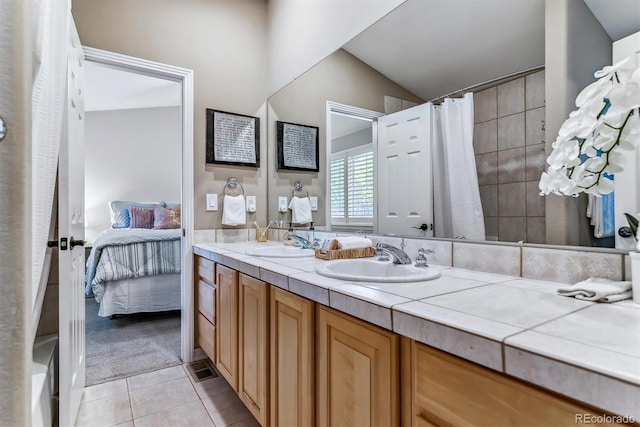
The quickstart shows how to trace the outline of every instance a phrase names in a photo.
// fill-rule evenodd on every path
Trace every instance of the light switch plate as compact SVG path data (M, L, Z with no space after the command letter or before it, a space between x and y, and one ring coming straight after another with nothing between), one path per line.
M316 196L312 196L308 198L310 202L311 211L317 211L318 209L318 199Z
M217 194L206 194L206 210L209 211L217 211L218 209L218 199Z
M278 197L278 211L281 212L287 212L288 206L288 198L285 196L280 196L282 197Z
M248 213L252 213L256 212L256 196L246 196L246 210Z

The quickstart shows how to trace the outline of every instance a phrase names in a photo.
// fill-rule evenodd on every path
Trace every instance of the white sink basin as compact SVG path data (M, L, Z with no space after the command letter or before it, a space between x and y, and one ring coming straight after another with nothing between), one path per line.
M303 249L298 247L286 246L266 246L253 249L247 251L247 254L255 256L264 257L285 258L308 257L314 256L315 252L313 249Z
M431 267L422 268L411 265L400 265L389 262L384 262L373 259L348 259L346 260L338 260L320 264L316 268L316 272L321 275L338 279L350 281L389 282L411 282L431 280L438 278L440 274L439 270Z

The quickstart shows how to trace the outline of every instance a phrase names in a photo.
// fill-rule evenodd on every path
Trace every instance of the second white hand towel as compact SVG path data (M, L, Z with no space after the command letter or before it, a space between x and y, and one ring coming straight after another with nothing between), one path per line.
M233 196L225 195L223 201L223 211L222 224L234 226L246 224L246 204L244 195Z
M613 302L620 301L632 298L632 286L630 281L614 281L604 278L590 278L576 284L558 289L558 294L562 296L566 296L589 301L604 302Z
M312 218L310 201L308 197L302 197L302 198L294 196L290 201L289 208L292 212L292 222L298 224L303 224L310 223L314 220Z

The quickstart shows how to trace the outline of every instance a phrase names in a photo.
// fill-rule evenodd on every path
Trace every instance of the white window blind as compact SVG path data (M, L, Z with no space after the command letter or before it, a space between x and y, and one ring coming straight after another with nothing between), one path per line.
M331 162L331 206L332 224L347 224L360 226L373 224L374 202L374 166L372 146L368 144L365 148L361 147L333 154Z

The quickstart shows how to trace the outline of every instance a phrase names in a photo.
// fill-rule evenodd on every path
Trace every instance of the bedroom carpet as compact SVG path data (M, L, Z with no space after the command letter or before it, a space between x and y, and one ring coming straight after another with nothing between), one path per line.
M99 306L93 297L85 298L86 318L86 385L88 386L149 372L181 364L180 355L180 311L153 313L143 313L119 316L113 319L98 316Z

